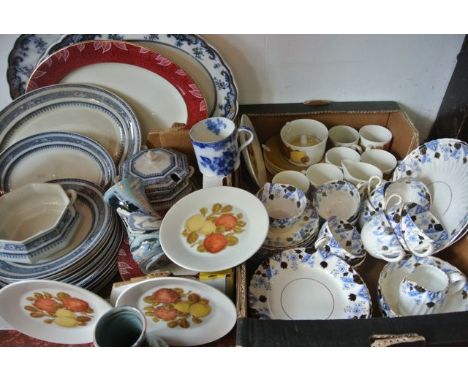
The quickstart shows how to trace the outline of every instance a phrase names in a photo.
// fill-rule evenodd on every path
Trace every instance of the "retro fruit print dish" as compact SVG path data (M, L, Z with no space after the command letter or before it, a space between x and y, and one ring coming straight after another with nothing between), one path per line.
M261 247L267 235L269 227L269 220L267 212L261 201L254 195L241 189L232 187L212 187L199 190L186 196L173 205L163 219L160 230L160 239L163 250L172 261L183 268L199 272L212 272L232 268L247 260Z
M111 308L110 304L102 298L87 290L73 285L57 281L43 280L26 280L13 283L0 290L0 316L15 329L22 333L43 341L69 345L91 343L93 339L94 328L99 318Z
M192 247L196 247L197 251L201 252L218 253L225 249L228 246L234 246L239 243L238 235L245 231L246 225L242 213L235 213L231 205L223 205L219 203L214 203L210 209L205 208L201 208L198 214L193 215L186 220L184 229L182 234L186 239L187 243Z

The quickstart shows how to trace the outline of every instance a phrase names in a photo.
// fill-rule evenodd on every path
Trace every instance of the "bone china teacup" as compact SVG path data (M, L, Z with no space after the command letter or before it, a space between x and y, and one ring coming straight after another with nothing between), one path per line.
M437 267L429 265L419 265L414 271L402 280L399 289L399 301L398 306L401 315L412 315L431 314L440 312L448 296L452 295L460 291L465 286L466 278L463 274L456 272L447 272Z
M257 194L257 196L264 205L270 218L270 227L283 229L291 226L297 222L302 215L307 205L307 199L302 190L291 185L275 183L275 184L267 183L262 187Z
M242 126L237 129L233 121L226 118L218 117L213 117L201 121L195 124L190 130L190 136L201 173L205 176L212 177L222 177L230 175L240 165L239 156L241 151L253 141L254 137L252 130L248 127ZM249 138L239 148L238 143L238 134L243 133L249 134Z

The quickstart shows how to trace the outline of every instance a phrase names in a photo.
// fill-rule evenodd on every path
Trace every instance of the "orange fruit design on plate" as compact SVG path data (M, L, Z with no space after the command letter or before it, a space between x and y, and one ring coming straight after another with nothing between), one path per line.
M192 215L185 221L185 225L182 234L185 238L187 243L192 247L196 247L197 251L202 252L208 252L214 254L223 251L226 247L238 244L239 240L237 235L245 231L246 223L243 219L243 213L234 213L232 205L223 205L219 203L214 203L210 210L206 208L201 208L198 214Z

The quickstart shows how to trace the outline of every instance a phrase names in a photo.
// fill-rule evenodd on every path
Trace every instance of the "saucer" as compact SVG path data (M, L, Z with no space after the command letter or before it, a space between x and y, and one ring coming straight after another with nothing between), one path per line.
M305 168L291 164L284 156L282 150L282 143L281 139L279 135L275 135L266 141L267 142L263 145L264 153L265 163L270 165L266 166L276 171L277 169L281 170L276 172L287 170L301 171Z
M293 225L285 229L274 228L270 228L264 243L264 246L271 248L298 246L302 243L310 240L317 235L319 227L319 220L317 212L310 201L309 201L304 212L298 221Z
M387 263L384 267L379 277L378 284L378 291L379 307L384 317L401 317L398 307L399 295L399 286L402 280L411 273L418 266L423 264L437 267L443 269L455 270L459 272L457 268L442 260L431 256L421 257L412 256L404 260L394 263ZM459 292L447 297L447 301L440 312L441 313L459 312L468 311L468 282L465 287Z
M371 300L369 292L364 282L357 272L344 261L335 256L323 257L319 252L308 253L303 247L282 252L269 258L258 267L251 280L249 287L249 305L253 312L253 316L262 319L305 320L370 318L371 314Z
M46 341L63 344L76 344L89 343L93 341L94 328L98 320L111 306L108 302L93 293L81 288L61 282L42 280L24 280L4 287L0 292L0 306L2 306L2 318L19 331L30 336Z

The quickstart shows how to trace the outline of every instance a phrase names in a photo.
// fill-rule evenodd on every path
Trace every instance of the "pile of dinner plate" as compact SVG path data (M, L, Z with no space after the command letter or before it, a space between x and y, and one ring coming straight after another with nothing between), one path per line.
M74 235L66 247L53 255L34 264L24 264L4 261L0 261L0 284L3 286L16 281L28 279L46 279L66 282L75 285L92 290L98 290L110 282L117 272L116 258L122 239L123 232L119 221L110 208L104 203L102 190L90 182L83 180L70 180L54 181L62 186L64 190L75 190L77 197L74 206L81 219Z

